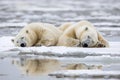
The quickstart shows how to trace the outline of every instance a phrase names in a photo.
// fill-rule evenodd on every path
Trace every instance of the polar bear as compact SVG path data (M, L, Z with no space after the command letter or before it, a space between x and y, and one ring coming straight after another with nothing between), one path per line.
M73 22L68 22L64 23L57 28L60 29L62 31L64 31L69 27L75 23Z
M62 33L63 32L54 26L54 25L46 23L31 23L29 24L22 29L14 39L12 39L12 41L15 45L16 46L23 47L38 46L52 46L56 45L59 37Z
M107 40L105 39L104 38L96 29L90 22L86 21L81 21L73 24L69 23L67 23L62 25L60 29L62 28L64 32L63 33L59 39L58 44L56 45L61 46L67 46L72 47L72 46L87 47L109 47L109 44ZM67 27L65 26L68 25Z

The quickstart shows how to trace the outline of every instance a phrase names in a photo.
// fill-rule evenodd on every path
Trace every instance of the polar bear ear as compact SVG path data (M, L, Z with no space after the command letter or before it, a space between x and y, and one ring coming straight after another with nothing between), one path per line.
M28 29L27 31L26 29L26 33L29 33Z
M14 39L11 39L12 42L14 42Z

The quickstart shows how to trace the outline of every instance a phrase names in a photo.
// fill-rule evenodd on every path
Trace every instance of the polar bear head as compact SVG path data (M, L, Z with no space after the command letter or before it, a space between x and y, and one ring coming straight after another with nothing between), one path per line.
M34 45L37 39L35 38L37 38L35 33L31 30L28 30L24 29L22 30L21 30L15 38L11 40L15 45L15 46L22 47L29 47Z
M102 36L98 31L93 28L93 30L90 26L89 29L87 26L86 28L82 33L80 39L80 46L83 47L109 47L109 44L108 43Z
M83 47L94 47L98 42L98 38L97 31L90 27L86 27L84 31L82 33L80 37L80 43L82 44L79 44Z

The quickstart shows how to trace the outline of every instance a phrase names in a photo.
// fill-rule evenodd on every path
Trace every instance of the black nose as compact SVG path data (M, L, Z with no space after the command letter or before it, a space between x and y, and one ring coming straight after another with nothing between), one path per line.
M20 45L21 47L25 47L27 45L25 43L21 43Z
M85 43L84 42L83 47L88 47L88 45L89 44Z

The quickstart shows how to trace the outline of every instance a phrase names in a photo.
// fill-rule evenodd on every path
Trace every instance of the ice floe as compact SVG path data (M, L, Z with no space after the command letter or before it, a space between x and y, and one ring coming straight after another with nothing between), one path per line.
M98 56L103 55L116 56L120 56L120 52L119 45L120 47L120 42L110 42L110 48L87 48L71 47L57 46L47 47L43 46L37 47L23 47L25 48L19 47L15 47L13 43L12 44L11 39L14 38L10 36L8 37L1 37L0 40L0 45L1 43L0 48L0 52L5 53L3 52L10 51L20 51L20 53L24 53L28 54L26 53L34 54L45 55L49 56L49 55L62 57L65 56L63 57L67 56L66 57L70 56L81 57L85 57L89 55L90 56Z

